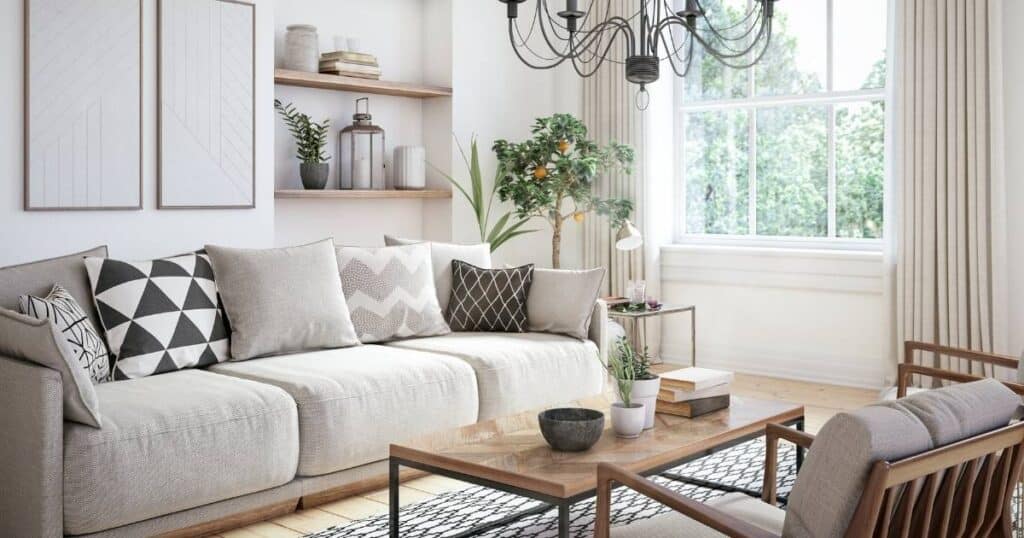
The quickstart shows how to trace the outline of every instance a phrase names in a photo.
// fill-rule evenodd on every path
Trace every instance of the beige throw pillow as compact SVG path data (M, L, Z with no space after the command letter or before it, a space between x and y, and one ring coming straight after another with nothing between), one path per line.
M431 255L435 285L439 305L442 312L447 313L452 290L452 261L457 260L465 262L480 268L491 269L492 265L489 244L463 245L449 243L429 242L431 249ZM425 241L391 237L386 235L384 243L388 246L396 246L416 244Z
M359 344L343 294L333 240L327 239L310 245L269 249L242 249L208 245L206 249L212 261L217 284L231 326L231 355L233 360L243 360L263 356L314 349L340 348Z
M563 334L583 340L587 338L593 311L605 273L604 267L588 270L558 270L536 268L534 272L527 304L527 311L530 331Z

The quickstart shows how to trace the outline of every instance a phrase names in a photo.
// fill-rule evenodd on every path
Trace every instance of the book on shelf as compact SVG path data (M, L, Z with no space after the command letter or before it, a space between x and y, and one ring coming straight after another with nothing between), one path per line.
M695 391L690 391L665 387L661 387L657 396L658 400L672 403L677 402L683 402L698 399L727 395L730 393L731 383L723 383L718 385Z
M667 402L658 400L656 404L656 412L691 418L697 417L702 415L723 409L728 408L730 404L730 396L728 395L717 396L687 401L688 402Z
M382 72L380 67L355 64L337 61L321 61L319 65L319 71L322 73L347 74L380 77Z
M373 55L362 53L347 51L336 51L322 54L320 57L320 62L329 61L340 61L353 64L358 64L372 66L378 66L378 59Z
M733 381L734 376L732 372L698 367L689 367L660 374L662 380L661 387L692 392L705 389Z

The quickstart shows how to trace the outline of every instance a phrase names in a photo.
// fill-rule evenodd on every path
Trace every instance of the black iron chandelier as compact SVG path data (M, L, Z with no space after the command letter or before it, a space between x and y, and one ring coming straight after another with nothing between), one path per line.
M714 23L700 0L685 0L685 9L676 12L672 5L673 0L639 0L640 6L636 12L624 16L612 15L612 0L590 0L588 9L580 9L580 0L565 0L565 10L553 12L549 0L535 0L537 6L525 31L520 26L519 9L526 0L498 0L507 5L509 39L517 55L524 64L535 69L551 69L569 61L577 73L584 78L593 76L605 62L624 64L626 80L640 86L635 99L638 107L644 110L649 102L646 85L659 80L662 61L667 61L677 76L685 78L695 57L695 49L699 47L726 66L737 69L750 68L759 62L770 45L775 0L753 0L752 8L736 20L722 23L717 16ZM541 42L547 50L538 50L531 42Z

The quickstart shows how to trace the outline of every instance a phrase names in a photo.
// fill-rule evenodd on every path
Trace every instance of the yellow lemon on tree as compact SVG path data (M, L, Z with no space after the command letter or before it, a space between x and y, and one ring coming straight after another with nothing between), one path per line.
M547 177L548 171L546 167L542 166L537 166L533 173L534 177L539 180Z
M585 219L585 213L581 212L582 211L578 211L574 213L573 218L576 223L582 223Z
M560 153L565 154L569 151L570 147L570 143L567 140L563 139L558 143L558 149Z

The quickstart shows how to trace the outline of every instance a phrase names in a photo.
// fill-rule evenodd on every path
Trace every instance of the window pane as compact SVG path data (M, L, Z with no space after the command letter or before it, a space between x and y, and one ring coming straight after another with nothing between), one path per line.
M876 102L836 106L836 147L837 233L840 238L881 238L883 234L885 158L884 124L885 118L884 102Z
M795 95L819 92L827 89L827 2L823 0L786 0L775 4L772 41L762 60L756 66L755 82L758 95Z
M743 110L731 110L688 113L685 118L685 161L687 217L686 228L687 233L708 234L745 234L749 233L748 222L748 113Z
M757 110L757 231L757 235L784 236L822 237L827 236L827 108L823 106L783 106Z
M684 78L685 98L687 102L707 100L738 98L746 97L750 70L739 70L728 68L711 55L707 54L703 46L697 43L694 52L690 70ZM747 0L706 0L701 3L709 19L716 28L725 28L733 25L742 19L748 11Z
M885 87L886 73L887 17L888 13L887 0L834 0L836 62L835 77L835 89L842 90L872 89Z

